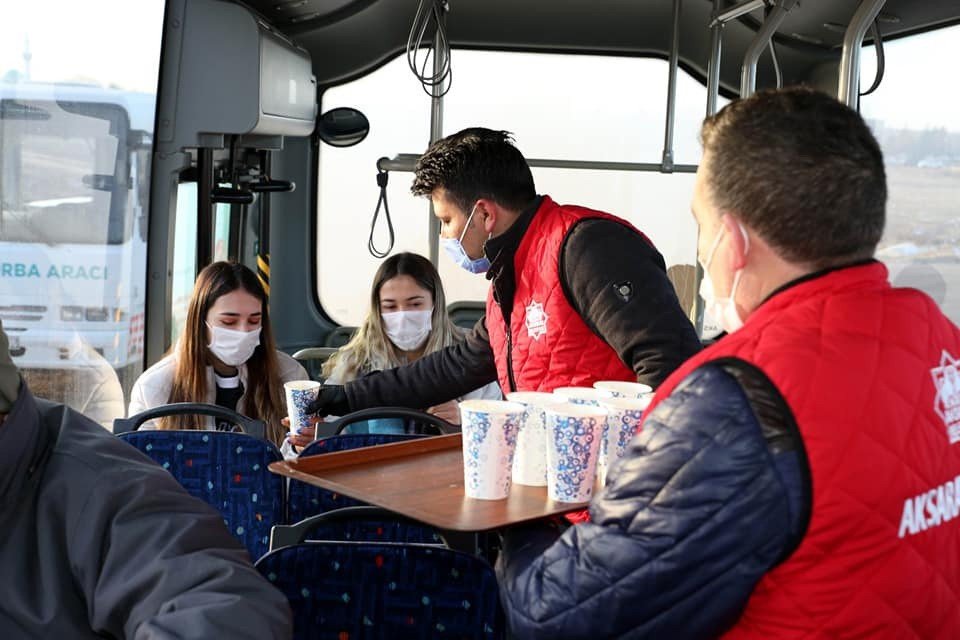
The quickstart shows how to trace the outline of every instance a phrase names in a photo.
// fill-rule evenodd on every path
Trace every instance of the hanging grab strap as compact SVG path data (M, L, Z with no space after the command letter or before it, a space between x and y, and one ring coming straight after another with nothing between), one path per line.
M395 242L395 235L387 199L388 171L384 170L378 168L377 181L380 191L378 202L371 222L370 235L368 241L368 250L373 257L380 259L385 258L393 249ZM374 236L378 218L380 213L381 205L383 206L388 232L388 245L384 251L379 250L375 245Z

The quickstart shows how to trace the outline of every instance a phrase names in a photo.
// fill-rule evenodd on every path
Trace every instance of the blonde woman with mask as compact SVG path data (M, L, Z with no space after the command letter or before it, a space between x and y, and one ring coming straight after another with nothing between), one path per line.
M435 267L425 257L412 253L401 253L392 256L383 262L375 275L370 299L371 310L352 339L326 362L322 373L328 384L342 384L371 373L400 366L462 341L465 332L453 324L446 311L446 302L441 280ZM470 398L501 399L501 389L495 382L453 400L424 410L454 424L460 424L458 401ZM366 427L372 432L390 432L402 430L402 426L391 420L371 420ZM301 434L289 440L298 448L305 446L314 439L314 429L306 427Z
M198 276L190 302L183 335L167 356L145 371L132 388L129 416L156 406L178 402L203 402L218 405L265 422L267 437L280 447L287 433L280 420L286 415L283 385L286 381L308 379L308 374L301 365L285 353L276 350L271 328L266 294L255 274L246 266L230 262L216 262L203 269ZM172 416L143 424L142 429L194 429L229 430L234 426L192 416Z

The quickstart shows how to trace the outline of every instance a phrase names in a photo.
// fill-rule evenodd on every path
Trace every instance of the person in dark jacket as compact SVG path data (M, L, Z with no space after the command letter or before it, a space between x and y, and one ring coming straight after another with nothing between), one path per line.
M407 365L357 380L342 387L325 385L314 407L319 413L340 415L371 406L393 405L419 407L435 405L497 380L505 393L520 390L551 390L563 386L586 386L603 379L639 381L656 387L682 362L701 348L696 332L680 306L659 252L643 234L624 220L602 212L554 202L549 196L537 196L530 168L507 132L471 127L434 143L417 163L413 194L431 197L435 214L440 222L442 247L460 266L474 273L485 273L491 284L485 315L465 341Z
M513 634L521 638L741 638L888 637L953 638L960 629L960 409L949 388L960 367L960 331L922 291L891 288L885 266L871 259L884 229L886 184L882 153L859 114L827 95L800 88L763 92L729 105L702 125L704 155L698 171L692 208L700 229L699 255L704 275L700 295L728 334L680 367L658 390L625 457L610 468L607 486L590 502L591 521L562 531L544 524L507 530L497 569L503 601Z
M7 338L0 327L0 582L0 634L6 640L25 638L246 638L253 640L290 638L293 631L286 598L254 570L243 547L226 529L220 515L202 502L189 496L167 472L89 419L65 406L33 398L9 357Z

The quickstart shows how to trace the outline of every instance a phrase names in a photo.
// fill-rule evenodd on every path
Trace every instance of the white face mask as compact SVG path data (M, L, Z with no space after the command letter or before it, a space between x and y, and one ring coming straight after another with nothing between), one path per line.
M714 240L709 251L705 262L701 262L703 277L700 284L699 293L705 304L706 309L710 314L720 325L723 330L728 333L732 333L743 327L744 321L736 307L735 296L743 269L739 269L735 272L730 294L726 297L717 297L708 269L715 255L725 228L722 225ZM749 249L749 238L744 227L738 222L738 226L745 241L744 256Z
M412 351L422 346L428 339L432 326L432 317L433 309L419 311L398 311L381 314L385 327L386 334L392 343L399 349L403 351Z
M207 348L222 362L227 365L236 367L246 362L253 354L260 342L261 326L249 332L233 330L217 326L212 326L208 323L206 324L211 334L211 341Z

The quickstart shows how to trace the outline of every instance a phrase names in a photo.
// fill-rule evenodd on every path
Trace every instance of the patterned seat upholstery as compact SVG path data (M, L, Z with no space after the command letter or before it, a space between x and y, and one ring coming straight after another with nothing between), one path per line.
M288 597L294 616L294 639L349 640L409 638L447 638L492 639L504 637L504 624L495 575L491 567L478 557L452 550L421 545L330 542L309 542L272 551L255 564L262 574Z
M364 516L330 520L318 524L310 529L307 539L316 540L378 541L435 544L443 544L441 536L434 528L424 524L391 517ZM315 515L349 507L360 506L366 503L295 480L290 480L288 492L288 521L293 524ZM405 434L344 434L316 441L303 450L301 457L410 440L425 436Z
M288 521L294 524L308 517L336 509L345 507L361 505L365 503L295 480L291 480L288 495ZM328 437L314 442L304 449L299 457L303 457L403 441L424 436L401 434L349 434Z
M388 517L354 518L321 523L311 529L307 536L308 540L341 541L396 542L430 544L442 544L443 540L439 532L427 525L398 520Z
M191 495L208 503L222 514L227 527L246 546L254 560L267 553L271 526L284 522L285 507L283 478L268 471L268 464L283 459L276 447L270 442L239 433L207 431L136 431L119 436L169 471Z

